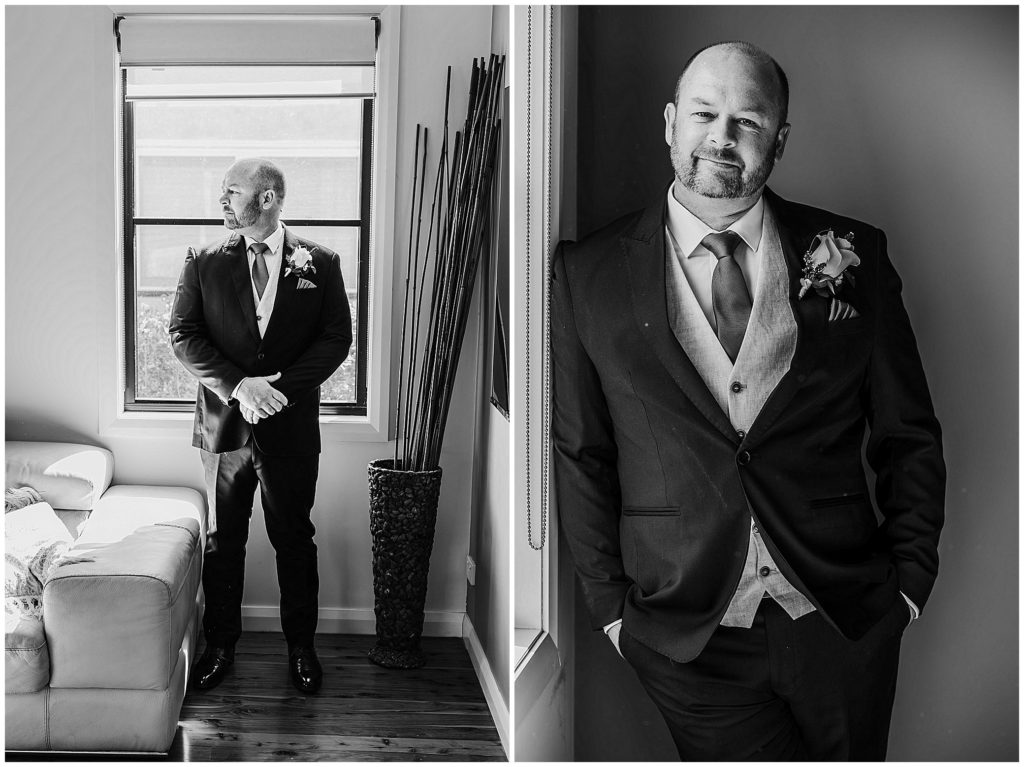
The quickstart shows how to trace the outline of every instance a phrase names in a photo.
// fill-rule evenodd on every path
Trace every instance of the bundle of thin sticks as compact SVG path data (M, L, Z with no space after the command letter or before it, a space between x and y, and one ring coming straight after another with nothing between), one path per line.
M473 62L468 111L463 130L456 132L449 157L448 122L452 67L448 68L445 93L444 130L423 252L420 248L422 230L427 150L427 128L417 124L405 303L403 317L397 416L398 430L395 451L395 468L418 471L437 468L476 275L491 214L490 199L501 126L499 115L505 57L491 55L486 67L482 58Z

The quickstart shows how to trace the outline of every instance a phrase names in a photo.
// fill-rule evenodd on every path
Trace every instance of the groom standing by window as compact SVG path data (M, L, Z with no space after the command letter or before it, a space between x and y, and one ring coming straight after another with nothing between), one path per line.
M210 689L220 683L233 663L235 646L240 636L246 541L256 487L260 488L269 539L276 552L282 627L288 646L288 669L293 685L303 693L317 692L322 682L322 670L313 646L318 614L317 550L310 515L314 502L320 450L319 388L345 360L352 342L351 317L338 254L295 235L279 222L285 195L285 177L275 165L262 159L242 159L230 167L224 177L220 202L230 236L197 252L190 247L179 281L168 327L175 356L199 382L192 444L201 450L211 519L203 570L205 651L192 670L198 689Z
M663 116L675 179L655 205L611 224L577 244L562 244L554 258L552 292L553 430L558 508L595 629L603 629L631 666L666 720L681 757L687 760L879 760L885 757L902 631L923 609L936 578L945 481L940 431L884 234L868 224L781 199L764 186L789 136L787 78L772 57L748 43L710 45L688 61ZM866 460L876 475L872 494L861 458L866 434Z

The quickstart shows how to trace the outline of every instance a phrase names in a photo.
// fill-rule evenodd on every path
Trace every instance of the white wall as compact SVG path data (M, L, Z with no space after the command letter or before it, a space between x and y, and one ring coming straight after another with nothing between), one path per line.
M115 482L183 485L203 489L198 451L190 446L190 423L183 420L144 430L113 429L99 413L114 395L115 361L109 351L117 332L117 171L115 87L111 9L100 6L50 7L11 6L6 9L7 166L6 181L6 439L73 440L103 445L115 454ZM395 242L380 246L381 258L396 258L393 316L401 320L406 232L416 122L426 123L440 135L446 66L453 65L451 113L456 124L464 118L471 59L490 50L491 7L403 7L402 11ZM313 513L320 553L322 630L331 630L331 617L367 620L360 628L372 632L372 583L366 471L368 461L393 453L393 443L347 442L326 425L317 500ZM441 461L444 474L427 598L427 633L459 634L466 603L465 556L468 551L479 358L471 340L479 337L479 317L474 313L467 329L468 343L460 365ZM257 506L250 538L245 601L248 616L275 615L278 595L272 550ZM276 620L246 625L273 630Z
M490 262L478 279L478 294L484 315L480 340L480 387L477 394L479 403L474 507L471 532L470 553L476 564L476 584L468 589L467 610L507 709L510 699L509 690L511 573L510 569L509 496L510 423L490 402L492 351L494 336L495 269L500 262L497 254L500 247L508 248L508 207L510 190L498 183L492 198L493 208L501 212L492 217ZM509 52L509 8L496 5L493 9L490 52L500 56ZM509 142L510 117L506 113L502 118L503 143ZM498 179L502 165L508 166L508 154L499 158ZM508 71L511 62L506 59L505 84L510 82Z

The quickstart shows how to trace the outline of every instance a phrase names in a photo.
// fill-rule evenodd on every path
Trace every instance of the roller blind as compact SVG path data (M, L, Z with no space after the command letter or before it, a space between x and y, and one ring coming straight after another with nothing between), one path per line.
M123 16L117 26L122 66L158 66L244 64L304 65L373 64L376 50L376 27L374 18L367 16L339 16L319 15L297 16L269 15L257 16L140 14Z

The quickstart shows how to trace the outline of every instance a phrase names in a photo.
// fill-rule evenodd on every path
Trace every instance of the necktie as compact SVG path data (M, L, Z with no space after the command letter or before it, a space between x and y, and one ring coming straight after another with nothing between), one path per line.
M260 299L262 297L267 285L269 278L269 274L264 253L270 249L265 243L255 242L249 246L249 251L253 253L254 257L252 268L252 277Z
M752 306L752 302L744 280L742 271L732 255L742 240L735 232L729 230L724 232L708 234L701 243L718 258L712 277L712 301L717 327L717 335L730 360L735 362L742 343Z

